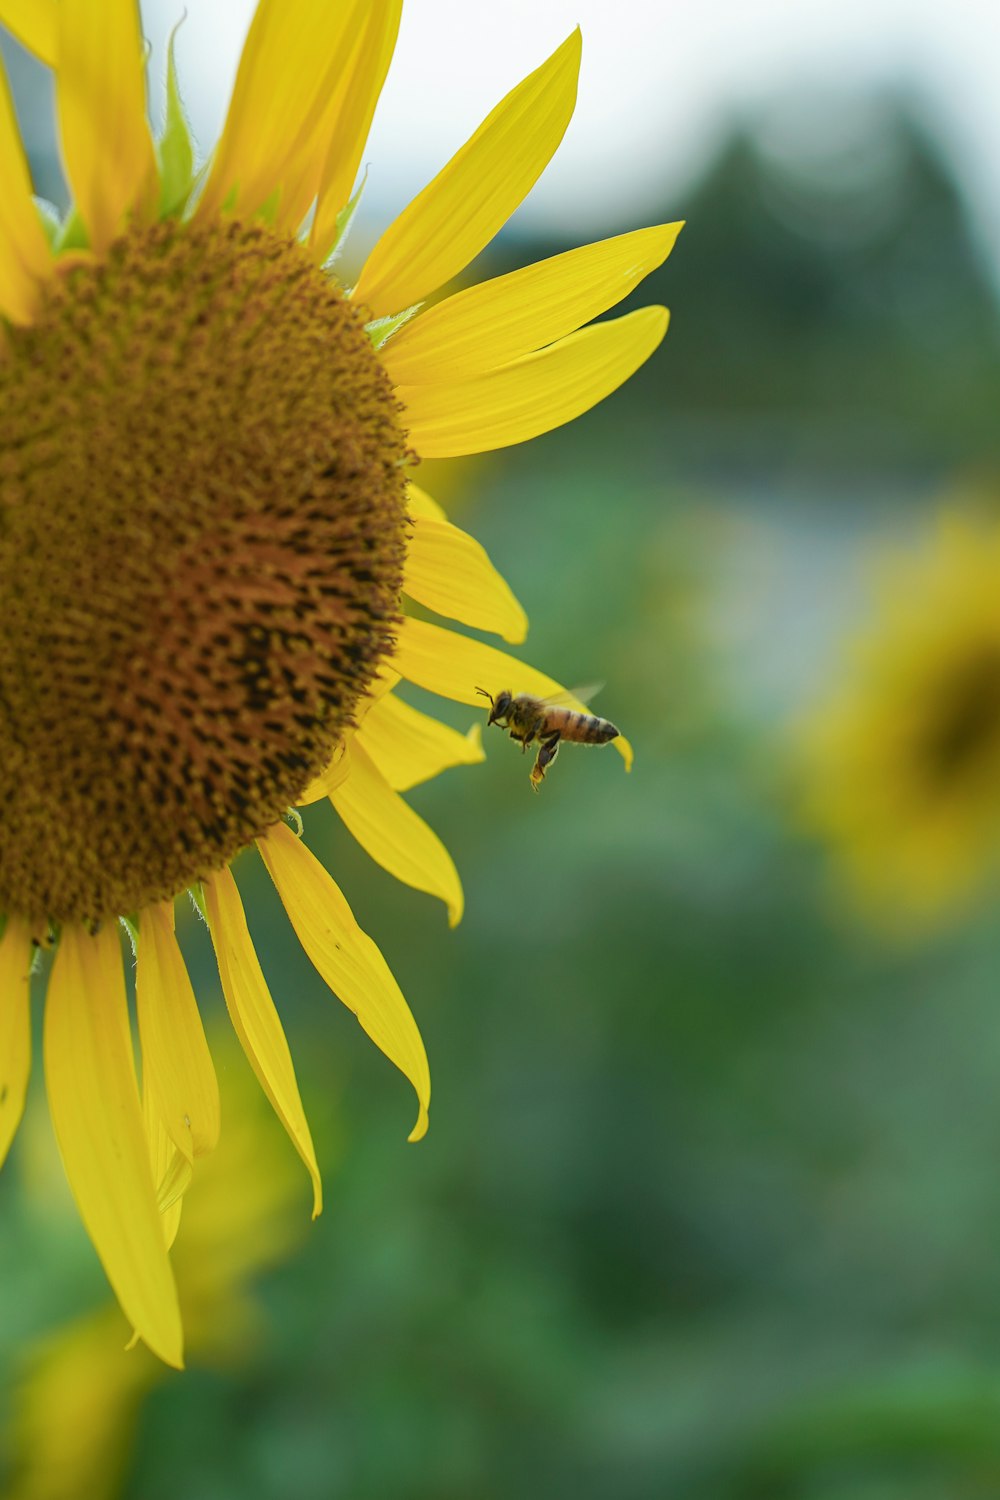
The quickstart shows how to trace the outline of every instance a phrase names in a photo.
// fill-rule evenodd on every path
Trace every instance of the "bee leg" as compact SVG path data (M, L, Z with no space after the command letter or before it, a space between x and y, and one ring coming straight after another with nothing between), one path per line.
M537 791L549 767L554 761L558 753L560 736L557 731L542 740L534 765L530 774L530 778L533 789Z
M542 769L542 776L554 761L558 753L561 734L557 731L551 734L542 741L537 759Z

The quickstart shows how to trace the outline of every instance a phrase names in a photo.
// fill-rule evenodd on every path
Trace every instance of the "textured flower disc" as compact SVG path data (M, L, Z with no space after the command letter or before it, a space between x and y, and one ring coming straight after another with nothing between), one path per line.
M327 760L392 637L402 576L406 445L390 386L355 311L298 246L261 227L232 223L200 229L166 223L124 236L101 264L80 263L56 284L34 326L10 333L8 357L0 359L0 620L0 910L41 922L91 921L141 909L223 866L242 846L273 824Z

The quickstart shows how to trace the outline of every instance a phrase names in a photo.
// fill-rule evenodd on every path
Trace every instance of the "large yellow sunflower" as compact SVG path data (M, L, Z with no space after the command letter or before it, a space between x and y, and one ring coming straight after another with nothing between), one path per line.
M73 208L61 223L36 204L5 81L0 80L0 782L4 824L0 855L0 1148L5 1152L20 1117L29 1071L29 974L39 947L55 944L43 1026L49 1106L69 1183L104 1269L136 1333L166 1362L181 1364L182 1332L168 1250L194 1163L214 1146L219 1127L215 1073L172 921L174 897L191 890L210 928L229 1012L250 1061L313 1179L317 1213L321 1183L285 1037L258 962L229 864L255 841L309 960L418 1094L414 1140L426 1129L430 1083L421 1037L396 982L330 876L284 819L288 809L328 795L350 831L389 872L461 913L461 885L445 848L399 794L447 767L480 759L479 744L418 713L393 693L400 678L473 706L478 685L547 694L559 684L499 650L403 612L404 596L449 619L523 641L526 617L482 550L409 481L417 457L447 458L517 444L579 415L627 379L662 340L668 313L655 306L584 328L668 256L680 225L659 226L591 245L426 305L493 237L536 180L561 140L574 107L581 43L578 31L498 104L475 133L380 238L351 289L330 270L399 24L400 0L261 0L244 49L226 123L210 162L197 174L170 61L164 136L154 142L147 123L144 50L135 0L0 0L0 21L55 72L61 147ZM142 1091L133 1064L119 918L134 939Z
M878 599L869 617L857 626L843 670L803 725L804 813L809 824L829 841L850 888L866 912L892 928L921 927L960 910L985 874L1000 865L1000 526L946 516L923 546L887 556L879 573Z

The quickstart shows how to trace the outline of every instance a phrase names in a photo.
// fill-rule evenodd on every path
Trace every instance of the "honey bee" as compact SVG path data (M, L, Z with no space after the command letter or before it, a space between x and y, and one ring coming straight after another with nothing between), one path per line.
M526 694L513 695L506 689L495 696L478 686L476 691L491 702L487 725L497 724L525 749L537 740L539 748L529 777L533 790L538 791L548 769L556 758L561 741L591 744L605 744L618 737L620 730L608 720L568 707L557 698L545 699ZM566 695L585 700L596 688Z

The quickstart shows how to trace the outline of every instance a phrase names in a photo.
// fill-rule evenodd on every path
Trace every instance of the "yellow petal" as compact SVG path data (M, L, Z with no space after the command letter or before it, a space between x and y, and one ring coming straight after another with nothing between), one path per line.
M577 249L459 292L409 321L385 345L380 355L394 385L421 384L480 374L521 357L566 336L622 300L669 255L683 224L674 223L628 233Z
M349 775L350 767L346 758L344 742L335 747L329 763L310 783L296 799L295 805L299 807L308 805L331 795ZM383 663L354 711L355 725L362 725L369 710L398 683L399 676ZM348 730L348 736L354 731Z
M29 929L21 920L11 917L7 922L0 943L0 1166L4 1161L22 1116L30 1072L31 1043L29 979L34 950Z
M373 706L396 687L400 679L398 674L383 660L378 667L375 678L369 685L363 702L357 707L356 712L359 722L363 722L364 717Z
M479 543L465 532L450 523L415 519L409 540L404 572L404 591L411 598L437 613L482 630L498 634L511 643L522 643L527 633L527 615Z
M32 197L32 185L3 65L0 60L0 181L4 185L0 197L0 313L16 323L29 323L38 306L41 282L51 273L52 260Z
M235 1030L253 1070L312 1178L314 1194L313 1218L322 1211L322 1187L310 1130L306 1119L285 1034L258 961L235 880L227 867L204 882L206 910L227 1006Z
M190 1159L179 1151L168 1133L145 1080L142 1092L142 1109L151 1166L165 1244L169 1250L174 1242L179 1227L184 1195L194 1175Z
M45 1010L44 1058L51 1117L69 1183L88 1232L126 1316L149 1347L168 1364L182 1366L182 1332L177 1297L156 1202L135 1075L117 926L107 923L96 936L74 927L64 928L49 985Z
M216 1076L195 997L174 932L172 904L148 907L141 915L136 967L136 994L144 1083L150 1090L153 1103L176 1147L190 1159L207 1154L217 1145L219 1130L219 1098Z
M377 946L357 924L342 893L323 866L288 828L277 824L257 843L303 949L328 986L356 1016L366 1033L411 1082L419 1100L418 1120L408 1139L420 1139L427 1130L430 1083L428 1063L419 1031L405 1000Z
M498 104L469 140L383 234L363 267L354 295L376 317L392 314L419 302L458 273L488 244L532 187L560 143L575 106L581 47L579 28L540 66Z
M450 927L461 920L464 902L459 876L450 855L436 834L389 785L355 738L349 748L350 775L330 798L345 825L374 860L401 882L440 898L447 906Z
M515 695L525 693L544 698L559 696L561 703L582 712L592 712L582 701L572 696L555 680L493 647L438 626L407 617L397 629L393 664L406 679L434 693L475 706L483 705L484 700L476 692L480 686L495 695L504 688ZM611 742L622 756L627 769L631 769L634 751L623 734Z
M331 795L349 774L349 765L344 752L344 744L338 744L329 763L309 784L306 788L296 799L295 806L306 806Z
M533 438L581 415L621 385L656 350L666 331L669 313L661 307L647 307L622 317L582 329L547 347L482 376L454 383L397 386L396 395L404 405L403 421L413 445L423 457L451 457L501 448Z
M145 56L136 0L59 0L57 96L62 156L73 199L87 229L91 248L101 254L121 230L127 213L134 212L143 218L154 210L158 195L158 173L146 115Z
M277 228L295 232L317 191L337 116L329 117L357 44L366 6L359 0L260 0L246 39L225 124L195 217L216 217L223 208L249 218L278 193Z
M317 208L310 236L310 243L319 261L326 258L337 235L337 216L349 201L374 113L395 47L403 0L370 0L357 46L338 89L329 116L328 150L320 178Z
M190 1160L171 1143L172 1153L162 1176L157 1183L157 1200L164 1222L164 1231L168 1249L175 1237L180 1218L180 1206L193 1178L193 1166Z
M447 521L447 516L442 507L424 491L411 481L407 487L407 509L411 517L442 521Z
M481 763L485 758L482 748L481 726L478 722L464 735L414 708L393 694L374 705L355 738L393 790L405 791L455 766Z
M57 0L0 0L0 24L10 31L24 47L50 68L55 66L57 50Z

